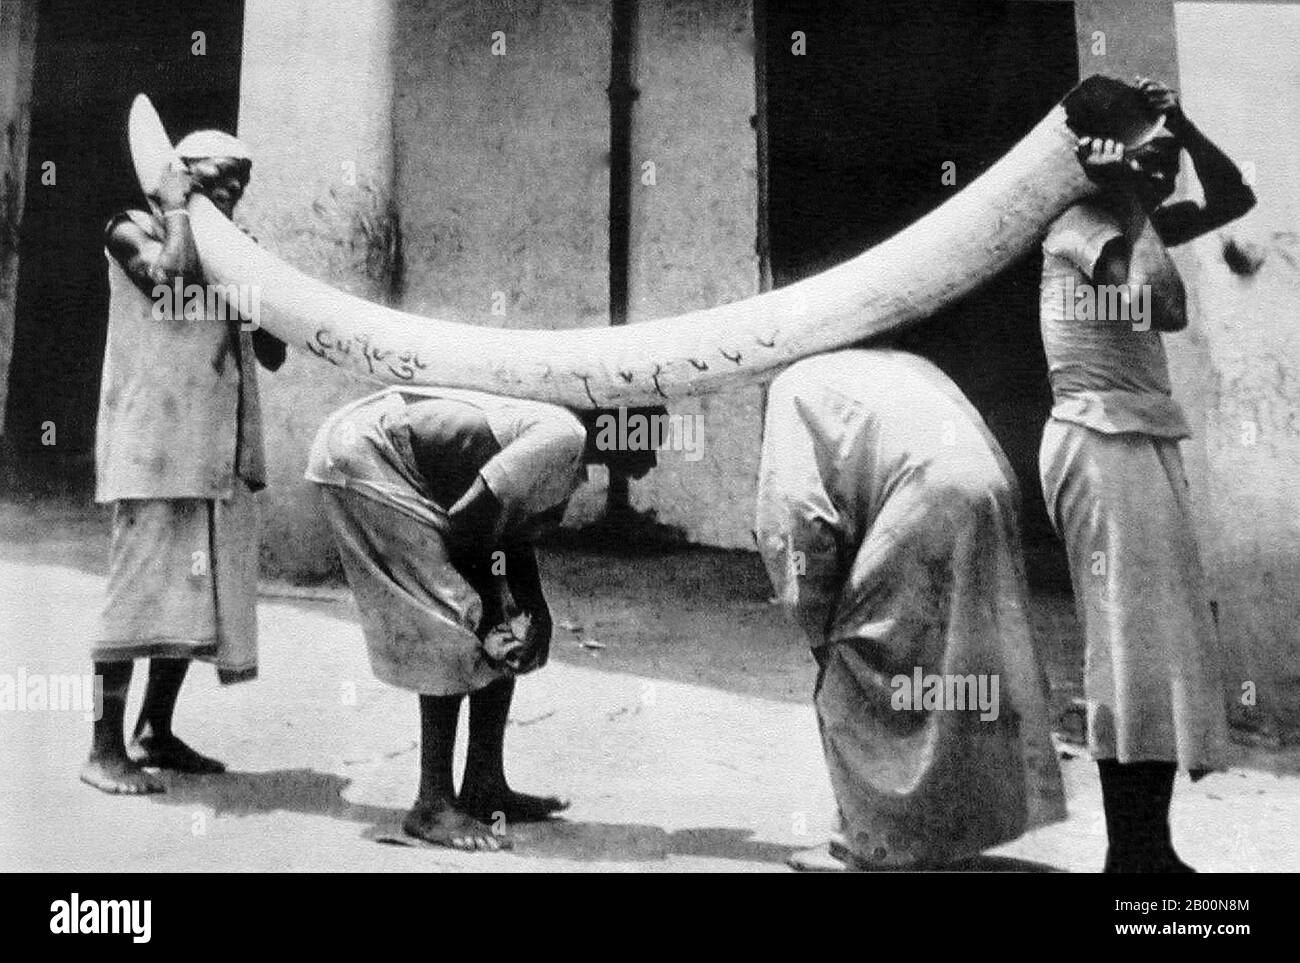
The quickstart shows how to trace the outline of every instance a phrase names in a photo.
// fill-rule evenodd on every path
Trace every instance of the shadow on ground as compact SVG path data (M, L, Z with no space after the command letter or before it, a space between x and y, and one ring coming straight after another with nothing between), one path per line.
M753 838L753 830L730 827L704 827L670 830L648 824L576 821L560 818L545 822L511 827L516 841L515 854L531 859L627 863L664 861L674 856L784 865L798 847ZM345 777L306 768L231 773L205 777L162 774L168 791L151 799L158 805L210 808L215 817L240 817L290 813L323 817L355 823L364 828L358 834L383 845L394 837L401 837L400 824L405 812L401 809L348 802L343 795L352 782ZM982 855L947 868L954 872L1057 872L1052 866L1014 858ZM411 847L429 850L432 863L443 869L435 854L451 852L412 840Z
M163 773L168 791L150 799L160 805L210 808L216 818L269 815L284 812L343 820L366 827L362 835L399 836L404 810L349 802L343 797L352 780L334 774L301 768L255 772L229 772L219 776L200 777ZM751 830L728 828L704 828L670 831L651 825L584 822L560 819L512 827L519 855L534 858L611 862L660 861L673 855L782 864L796 848L753 839ZM413 845L439 852L445 850L411 841Z

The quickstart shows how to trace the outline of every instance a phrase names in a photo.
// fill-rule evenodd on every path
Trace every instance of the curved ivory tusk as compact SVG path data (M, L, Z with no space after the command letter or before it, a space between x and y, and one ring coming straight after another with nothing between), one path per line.
M1076 135L1066 121L1071 98L1087 96L1089 84L1117 82L1095 77L1081 84L997 163L944 204L887 241L831 269L787 287L717 307L631 326L553 330L494 329L421 317L362 300L306 276L250 240L201 195L190 199L192 227L206 276L212 284L249 286L258 290L261 325L273 335L328 362L386 382L465 388L583 408L652 404L756 382L800 358L886 334L925 317L966 294L1031 249L1055 217L1070 204L1095 190L1075 157ZM170 141L144 95L132 106L131 151L143 187L170 155Z

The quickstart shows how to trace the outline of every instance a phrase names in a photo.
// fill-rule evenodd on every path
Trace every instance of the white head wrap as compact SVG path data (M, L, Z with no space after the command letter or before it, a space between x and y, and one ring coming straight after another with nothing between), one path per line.
M175 153L183 159L206 158L231 158L252 161L252 156L248 149L239 139L223 131L207 129L193 132L185 136L175 145Z

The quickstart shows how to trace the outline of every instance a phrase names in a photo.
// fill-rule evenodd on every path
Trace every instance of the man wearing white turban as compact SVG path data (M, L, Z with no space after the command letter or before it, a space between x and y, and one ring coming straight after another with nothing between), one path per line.
M254 357L273 371L285 360L285 346L257 328L244 298L209 297L189 224L187 200L194 191L204 194L229 218L248 183L252 160L245 146L227 133L206 129L186 136L176 147L180 159L148 187L150 210L128 210L113 216L106 229L106 259L111 294L96 443L96 500L114 505L107 600L91 656L103 686L103 703L81 780L109 794L139 794L163 791L162 783L146 770L154 768L196 773L222 772L222 764L193 750L172 732L172 715L191 659L213 662L224 684L256 676L257 491L266 486ZM129 749L123 731L126 699L135 658L150 658L148 685Z

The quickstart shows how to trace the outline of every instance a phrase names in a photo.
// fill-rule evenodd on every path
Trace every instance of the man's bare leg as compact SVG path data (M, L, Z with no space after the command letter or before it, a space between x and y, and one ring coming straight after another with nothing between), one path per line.
M165 787L156 777L148 773L128 755L124 741L124 718L128 691L133 669L132 661L117 662L95 662L93 672L102 679L102 702L100 718L93 724L91 752L79 775L82 781L109 794L137 795L163 792Z
M462 696L441 696L421 695L419 699L421 719L421 776L418 797L402 823L407 834L431 843L468 851L496 851L512 846L509 837L495 835L490 828L464 812L457 804L452 772L455 740Z
M465 773L460 795L460 809L491 825L503 818L508 822L542 821L567 808L569 803L561 798L536 796L515 792L509 788L504 771L503 752L505 731L515 686L514 678L503 678L470 695L470 736Z
M195 774L213 774L225 772L225 766L217 760L204 756L188 746L172 732L172 722L176 702L189 665L188 659L151 659L149 676L141 712L128 753L138 765Z

